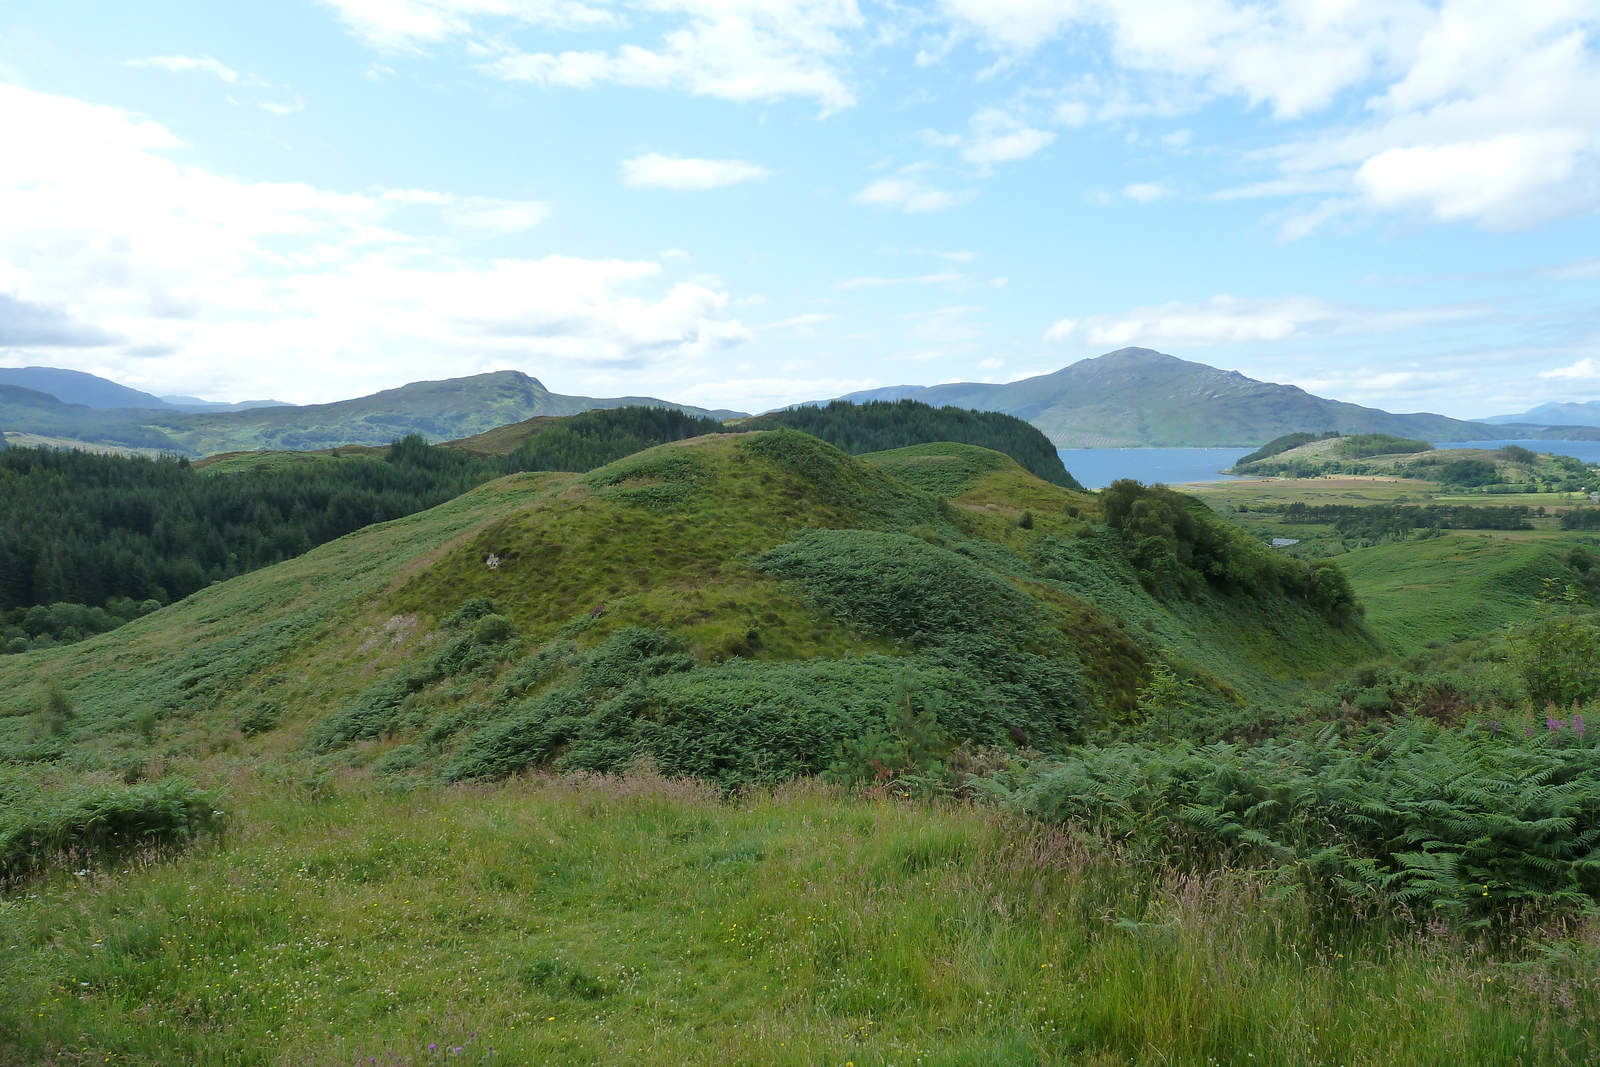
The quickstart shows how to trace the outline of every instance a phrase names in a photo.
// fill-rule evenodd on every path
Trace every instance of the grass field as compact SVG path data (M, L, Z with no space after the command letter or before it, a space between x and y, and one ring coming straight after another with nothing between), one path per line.
M724 801L698 785L649 777L526 779L499 786L384 795L352 779L311 795L240 770L226 799L236 830L183 861L80 876L65 869L0 910L0 1064L475 1064L1096 1065L1438 1065L1594 1062L1600 1055L1600 1007L1593 975L1512 944L1376 919L1340 924L1319 920L1306 897L1274 886L1271 871L1189 874L1119 861L1112 847L974 808L847 797L812 784ZM1592 922L1535 932L1596 948L1600 931Z
M1338 558L1367 609L1367 621L1390 648L1407 655L1433 642L1453 641L1493 632L1536 616L1547 578L1560 588L1573 577L1562 556L1583 536L1535 531L1453 531L1443 537L1358 549Z

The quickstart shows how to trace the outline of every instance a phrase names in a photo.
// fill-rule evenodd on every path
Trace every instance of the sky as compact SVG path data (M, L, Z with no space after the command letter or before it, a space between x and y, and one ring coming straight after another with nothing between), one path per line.
M1600 395L1600 0L928 0L233 0L227 3L0 0L0 365L81 369L159 394L322 403L422 380L518 368L561 394L638 395L751 411L883 385L1017 380L1131 344L1387 410L1483 417Z

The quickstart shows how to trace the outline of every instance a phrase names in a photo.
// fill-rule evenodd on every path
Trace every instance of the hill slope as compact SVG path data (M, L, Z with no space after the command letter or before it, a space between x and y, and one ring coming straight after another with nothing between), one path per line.
M1039 427L1059 447L1192 446L1256 445L1284 434L1300 431L1378 432L1437 440L1491 439L1501 432L1478 424L1430 414L1400 415L1317 397L1293 386L1268 383L1146 349L1128 348L1078 362L1056 372L1008 384L956 383L903 392L903 387L891 387L895 397L1012 414ZM877 399L881 389L841 399Z
M1000 454L945 445L947 503L884 472L933 461L930 449L857 460L793 430L707 437L653 449L585 475L517 475L486 485L435 509L358 532L286 562L212 586L110 633L74 645L0 658L0 684L11 719L0 717L0 745L29 740L29 712L57 685L77 711L67 734L113 764L171 739L281 731L279 739L399 773L422 767L450 777L494 776L537 762L593 769L617 768L647 753L666 771L732 782L774 780L830 766L850 740L920 729L949 743L1009 744L1017 736L1047 750L1131 709L1154 664L1169 662L1221 711L1373 650L1361 629L1327 621L1311 572L1201 518L1231 567L1167 592L1150 549L1090 524L1096 500L1040 481Z

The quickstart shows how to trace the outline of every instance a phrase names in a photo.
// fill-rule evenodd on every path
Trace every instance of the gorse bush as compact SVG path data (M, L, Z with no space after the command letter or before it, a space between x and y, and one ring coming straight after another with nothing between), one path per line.
M1590 907L1600 891L1600 748L1578 721L1519 731L1485 723L1467 731L1447 729L1422 719L1348 735L1333 725L1310 737L1241 745L1124 745L1083 748L1062 762L1040 763L997 792L1013 807L1052 821L1079 821L1161 856L1205 865L1271 863L1337 895L1481 917L1512 905L1542 901Z

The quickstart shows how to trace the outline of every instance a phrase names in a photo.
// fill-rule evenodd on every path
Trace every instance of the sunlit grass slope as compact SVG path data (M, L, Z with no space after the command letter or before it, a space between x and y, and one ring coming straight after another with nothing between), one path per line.
M1367 622L1391 650L1411 655L1433 642L1449 642L1498 631L1507 625L1526 623L1537 615L1542 597L1549 591L1559 592L1574 576L1565 559L1580 535L1457 532L1433 539L1407 541L1356 550L1337 558L1367 609Z
M350 782L333 793L303 794L240 773L227 804L239 828L183 861L83 877L61 872L0 912L0 1064L31 1065L635 1064L896 1065L1246 1065L1268 1067L1584 1063L1597 1057L1595 988L1570 962L1508 963L1481 943L1377 921L1350 925L1318 919L1299 894L1277 889L1263 872L1190 875L1120 859L1113 847L970 808L851 799L813 787L726 801L699 786L644 777L519 780L506 786L384 795Z

